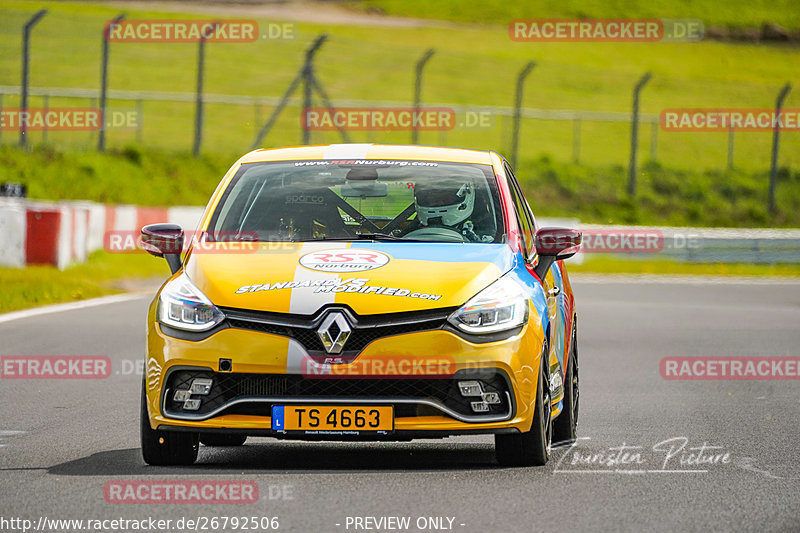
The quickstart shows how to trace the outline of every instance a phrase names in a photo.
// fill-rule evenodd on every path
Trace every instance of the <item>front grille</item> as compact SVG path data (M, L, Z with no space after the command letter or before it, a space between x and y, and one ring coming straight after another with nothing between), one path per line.
M466 379L477 379L482 381L484 392L498 392L502 403L490 406L490 411L480 415L493 416L510 412L506 391L510 392L504 374L484 371L475 377L459 372L454 377L440 378L343 378L339 377L309 378L298 375L248 374L242 373L219 373L201 370L180 369L170 372L165 390L166 397L164 403L166 414L201 416L214 412L236 400L245 399L249 400L225 408L221 414L251 414L270 415L272 402L252 401L261 398L273 399L279 404L281 400L302 398L323 403L327 400L351 399L356 400L374 400L387 399L387 404L392 404L391 400L429 400L437 402L462 415L475 416L470 404L477 398L464 398L459 392L457 382ZM182 401L174 401L174 391L188 389L195 378L212 378L211 392L205 396L192 395L193 398L202 400L199 410L184 410ZM396 416L418 416L422 414L442 414L435 408L424 404L412 405L398 403L395 407Z
M353 329L340 355L351 358L358 355L373 341L381 338L423 331L437 330L446 325L448 317L455 309L449 308L417 312L359 316L346 308L335 306L336 309L344 311ZM328 311L334 307L329 307L322 310L312 317L296 315L245 310L230 308L221 308L228 318L228 322L231 327L256 331L292 338L301 344L311 356L323 356L327 354L317 333L317 329Z

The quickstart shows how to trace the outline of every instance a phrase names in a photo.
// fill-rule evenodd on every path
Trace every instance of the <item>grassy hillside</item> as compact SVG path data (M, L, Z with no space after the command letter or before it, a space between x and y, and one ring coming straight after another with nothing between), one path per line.
M90 150L70 149L62 150L49 147L40 147L28 152L6 145L0 147L0 182L13 182L27 185L29 198L51 200L84 199L105 203L128 203L142 205L205 205L225 171L235 159L205 157L198 160L187 154L173 153L150 149L144 151L132 146L102 154Z
M596 166L590 167L559 163L546 157L522 162L517 174L537 215L576 217L587 223L654 224L749 227L768 226L800 226L800 172L781 171L778 185L779 215L775 218L768 217L766 207L768 177L765 173L727 172L694 173L662 167L653 163L643 165L639 178L639 194L634 202L626 196L627 170L619 166ZM91 151L38 148L29 153L9 146L0 146L0 180L27 183L31 198L48 199L87 199L109 203L134 203L142 205L204 205L234 158L207 157L197 160L187 154L129 148L100 155Z
M654 0L617 0L611 1L589 0L577 0L566 2L555 0L538 0L534 2L511 2L504 0L484 0L477 2L458 0L360 0L347 3L360 9L394 15L468 22L505 24L510 20L518 18L618 18L625 17L648 18L699 18L708 26L747 28L759 27L766 22L776 23L788 28L800 29L800 6L795 0L730 0L723 2L712 0L686 0L676 1Z
M318 55L317 74L334 102L349 99L409 102L412 96L414 63L429 46L437 50L426 69L423 96L425 102L507 106L512 104L516 74L529 59L538 62L526 86L525 105L533 108L630 112L632 84L647 70L654 74L642 95L642 113L657 114L666 107L763 107L772 105L779 88L788 81L800 86L797 69L791 69L800 56L797 47L712 42L686 43L512 43L502 23L523 3L496 2L457 2L465 18L499 22L493 26L459 26L406 28L331 26L300 24L296 41L211 44L206 49L206 92L211 93L277 97L283 93L299 68L305 47L322 31L331 36ZM31 81L34 86L98 88L102 25L122 9L102 6L8 0L0 8L0 85L19 85L21 26L36 8L47 7L51 12L35 27L32 48ZM197 44L162 43L112 43L109 87L133 91L194 92ZM647 155L653 133L658 139L657 160L665 167L702 172L726 166L728 134L658 132L645 125L640 138L642 153ZM206 105L205 153L245 153L272 108L210 103ZM193 102L143 102L142 146L170 151L190 149L193 137ZM627 164L629 124L582 121L580 162L594 168ZM567 121L525 119L522 125L521 160L535 161L544 155L560 162L572 161L574 123ZM421 133L421 142L508 151L511 122L507 116L495 116L489 128ZM791 20L799 4L786 2L731 3L712 9L710 0L702 3L678 3L673 16L692 16L689 5L754 20L782 13ZM735 165L745 171L760 172L769 166L770 132L736 134ZM301 138L298 106L288 108L263 144L273 146L299 143ZM795 168L800 166L800 132L784 132L780 164ZM47 141L63 146L90 147L96 140L95 134L80 132L51 132ZM628 10L629 3L584 2L572 9L605 16ZM352 132L353 141L409 142L409 132ZM111 131L108 136L109 145L120 148L137 141L135 131ZM185 18L192 15L128 11L128 18ZM50 106L88 105L87 99L51 98ZM338 141L336 133L313 133L312 143ZM635 4L644 17L663 4ZM424 3L432 10L452 8L454 1ZM404 0L405 14L413 14L423 3ZM786 107L799 107L797 92L790 94ZM110 101L112 107L133 107L134 101ZM5 96L3 106L19 105L17 96ZM483 11L504 14L484 19ZM1 143L16 139L6 131ZM37 143L43 135L35 131L30 137ZM551 15L573 13L565 7ZM548 13L548 2L536 9ZM35 97L30 105L41 105L41 98Z

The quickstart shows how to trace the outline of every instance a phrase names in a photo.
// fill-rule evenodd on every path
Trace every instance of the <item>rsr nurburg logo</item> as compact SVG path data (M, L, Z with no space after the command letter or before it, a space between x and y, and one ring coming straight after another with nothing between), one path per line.
M317 271L342 273L343 272L357 272L375 269L387 264L390 259L386 254L377 251L360 249L344 248L340 249L321 250L305 254L300 259L300 264L306 268Z

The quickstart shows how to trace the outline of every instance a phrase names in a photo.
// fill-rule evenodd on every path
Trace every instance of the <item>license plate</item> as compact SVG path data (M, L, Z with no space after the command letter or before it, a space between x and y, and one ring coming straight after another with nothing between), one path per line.
M272 429L278 431L295 431L329 433L338 432L385 432L394 430L393 407L389 406L272 406Z

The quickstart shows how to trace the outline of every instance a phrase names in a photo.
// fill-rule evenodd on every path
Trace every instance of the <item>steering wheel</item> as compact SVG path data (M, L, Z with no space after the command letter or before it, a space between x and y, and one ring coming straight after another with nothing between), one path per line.
M403 238L437 241L454 242L464 243L464 238L460 233L451 229L443 227L423 227L403 235Z

